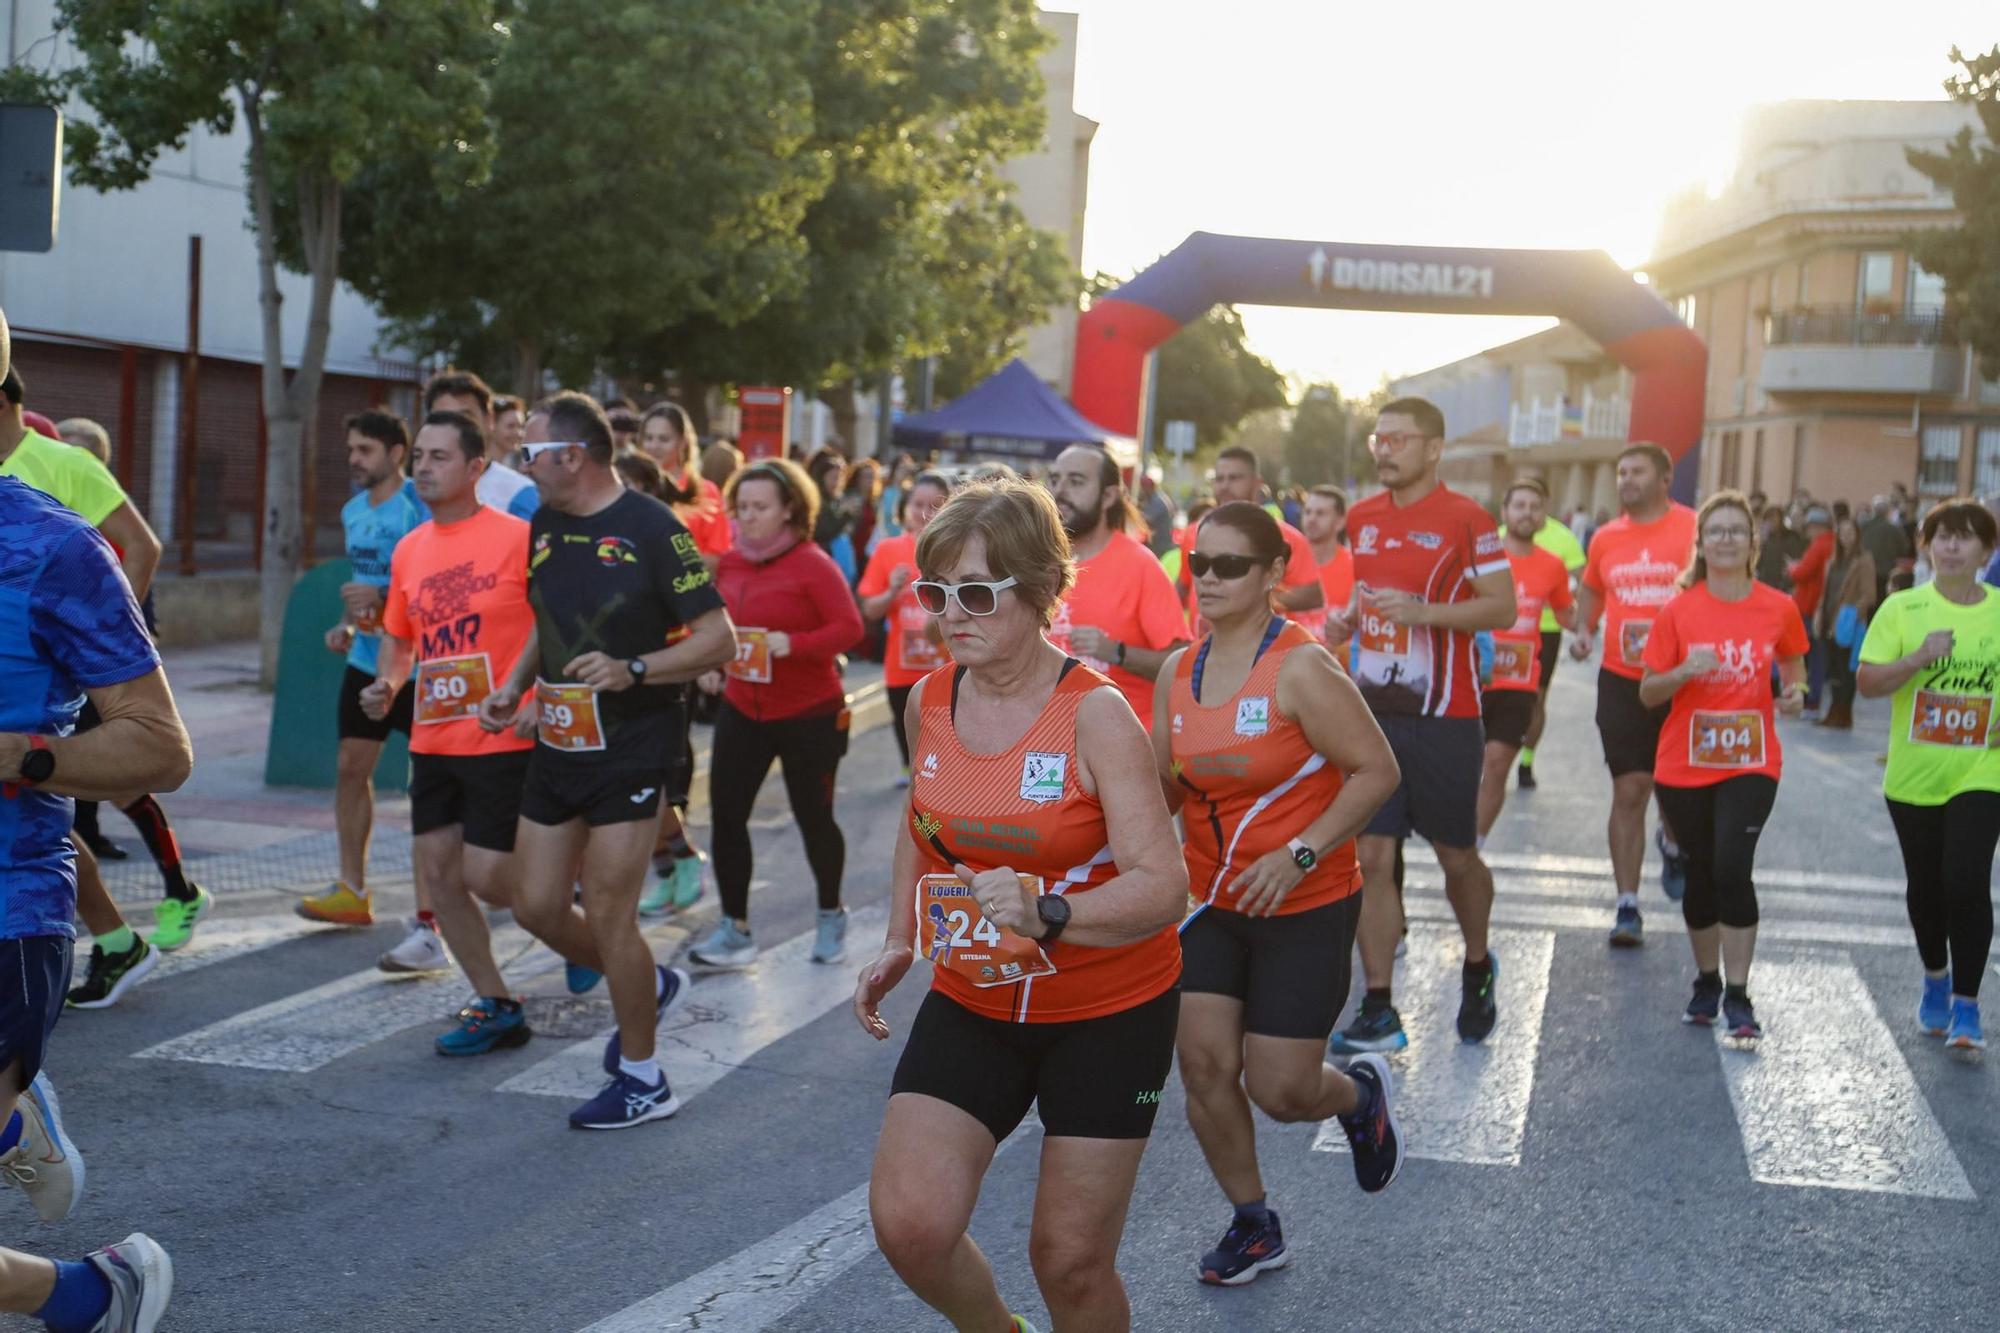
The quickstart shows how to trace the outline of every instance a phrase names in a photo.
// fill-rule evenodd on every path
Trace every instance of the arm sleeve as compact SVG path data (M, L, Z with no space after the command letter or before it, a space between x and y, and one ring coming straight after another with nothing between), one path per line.
M1581 579L1581 585L1600 595L1600 600L1604 591L1600 557L1601 548L1594 539L1591 543Z
M1902 594L1893 594L1876 612L1870 620L1861 647L1860 658L1863 663L1880 664L1892 663L1902 656L1901 615L1903 605Z
M1804 656L1810 649L1810 640L1802 617L1795 603L1787 598L1781 613L1783 617L1781 631L1775 646L1775 653L1780 659Z
M1563 569L1559 576L1553 579L1548 603L1550 608L1556 611L1568 610L1575 605L1575 598L1570 585L1569 570Z
M391 558L391 577L382 613L382 624L387 633L405 641L415 639L408 611L406 543L400 543Z
M526 520L531 519L540 506L539 491L531 485L520 489L508 502L507 511L510 515Z
M858 606L841 571L831 558L818 551L819 559L800 562L810 598L824 612L825 620L820 626L790 635L794 655L829 658L856 645L863 637L864 627Z
M1173 583L1165 577L1165 571L1139 567L1139 596L1138 619L1144 638L1140 646L1156 652L1172 643L1190 638L1186 617Z
M1642 658L1645 668L1656 673L1664 673L1677 667L1685 656L1678 632L1678 598L1663 607L1654 621L1646 642Z
M885 543L879 546L870 556L856 589L857 594L862 597L877 596L887 591L889 578L894 562L886 558L891 552Z
M1486 521L1483 509L1480 513L1480 524L1470 529L1471 553L1471 568L1468 578L1478 578L1495 572L1508 570L1510 566L1504 547L1499 536Z
M656 591L669 608L674 620L684 625L724 605L694 538L683 524L661 505L662 521L661 549L654 563L656 574Z
M1309 543L1293 528L1285 531L1289 550L1289 557L1283 586L1288 588L1312 585L1318 583L1318 568Z
M1794 580L1821 574L1825 571L1833 552L1833 544L1830 536L1824 534L1816 539L1798 561L1789 566L1788 572Z
M109 546L95 530L78 530L59 542L44 565L31 593L29 612L30 633L41 654L83 689L100 688L142 678L160 667L160 659L146 630L137 604Z

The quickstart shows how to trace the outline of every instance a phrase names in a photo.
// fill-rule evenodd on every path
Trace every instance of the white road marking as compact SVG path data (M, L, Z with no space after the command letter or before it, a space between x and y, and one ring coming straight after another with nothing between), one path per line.
M160 963L142 985L163 978L180 975L290 941L339 929L304 921L294 913L203 919L187 944L175 952L160 952ZM80 935L76 952L86 959L93 943L92 936Z
M697 971L690 997L661 1027L658 1055L677 1096L684 1104L770 1045L852 999L857 969L847 964L821 965L810 962L813 932L807 932L761 952L757 963L739 971L707 974ZM498 1085L498 1091L580 1100L595 1094L605 1082L601 1061L605 1041L613 1029L608 1027L599 1035L573 1044ZM865 942L883 932L887 908L877 905L850 913L848 940Z
M1768 943L1792 943L1843 946L1908 946L1910 939L1907 925L1897 927L1821 919L1793 921L1765 918L1759 925L1759 939ZM1499 925L1608 933L1612 915L1610 902L1590 907L1509 898L1504 879L1493 909L1492 921ZM1452 910L1441 892L1410 893L1405 902L1407 917L1413 922L1453 922ZM1646 907L1656 933L1672 939L1681 933L1677 904L1656 908L1650 904Z
M1548 930L1492 930L1491 943L1500 965L1497 1027L1484 1043L1465 1044L1456 1033L1462 951L1455 927L1413 925L1397 1003L1411 1046L1389 1057L1396 1076L1395 1111L1410 1155L1433 1160L1512 1166L1520 1163L1553 955L1554 937ZM1346 1152L1349 1146L1337 1121L1322 1123L1312 1147L1317 1151Z
M1763 886L1896 896L1900 900L1906 889L1901 878L1853 875L1833 875L1821 872L1759 866L1754 874L1758 885ZM1612 872L1609 860L1603 857L1487 851L1483 858L1494 872L1513 871L1536 875L1596 877L1608 886ZM1419 839L1406 843L1406 864L1434 868L1438 864L1430 847ZM1657 879L1659 863L1648 859L1645 870L1649 879Z
M1848 919L1859 921L1906 922L1907 912L1900 891L1895 899L1830 894L1823 890L1791 890L1759 884L1757 898L1767 918L1773 915L1795 920L1817 916L1830 920ZM1599 905L1606 914L1607 928L1614 895L1609 878L1540 875L1526 876L1503 870L1495 872L1496 891L1517 902L1536 899L1577 901ZM1412 868L1406 880L1406 892L1442 896L1442 878L1423 867ZM1678 918L1678 905L1669 903L1662 908Z
M1752 1177L1763 1183L1880 1192L1969 1201L1976 1198L1963 1169L1850 958L1844 953L1760 956L1752 975L1752 993L1766 1035L1754 1044L1718 1039L1718 1049Z

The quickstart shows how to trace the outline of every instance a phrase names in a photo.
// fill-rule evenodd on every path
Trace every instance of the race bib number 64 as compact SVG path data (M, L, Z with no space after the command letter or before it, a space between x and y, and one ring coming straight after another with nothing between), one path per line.
M918 947L934 966L950 970L974 986L983 988L1011 984L1057 971L1037 942L997 926L983 914L964 881L951 874L924 874L917 884ZM1040 876L1020 875L1022 884L1039 895L1044 889Z

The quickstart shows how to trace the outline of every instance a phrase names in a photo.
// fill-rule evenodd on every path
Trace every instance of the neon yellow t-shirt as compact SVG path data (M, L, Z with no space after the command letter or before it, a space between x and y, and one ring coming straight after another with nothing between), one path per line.
M1573 576L1586 565L1586 554L1581 544L1567 526L1550 516L1533 538L1534 544L1556 556ZM1545 606L1542 613L1539 628L1542 633L1558 632L1561 628L1553 612ZM1499 530L1504 537L1507 528L1502 524Z
M115 478L98 460L85 451L29 430L16 448L0 466L0 475L11 476L41 491L79 515L95 528L128 500Z
M2000 590L1978 584L1984 598L1974 606L1960 606L1941 597L1932 583L1892 594L1875 613L1862 644L1862 662L1888 665L1915 651L1930 632L1947 628L1955 634L1952 654L1918 673L1893 695L1884 793L1889 799L1915 805L1937 806L1966 791L2000 791Z

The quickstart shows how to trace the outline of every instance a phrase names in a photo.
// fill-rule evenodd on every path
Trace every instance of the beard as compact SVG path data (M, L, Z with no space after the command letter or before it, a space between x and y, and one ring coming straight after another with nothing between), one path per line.
M1103 519L1101 510L1081 511L1073 510L1066 504L1059 502L1057 506L1062 526L1067 536L1073 541L1089 536L1101 526Z

